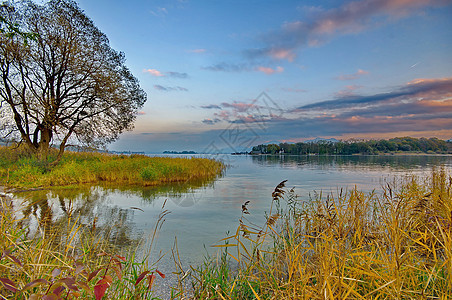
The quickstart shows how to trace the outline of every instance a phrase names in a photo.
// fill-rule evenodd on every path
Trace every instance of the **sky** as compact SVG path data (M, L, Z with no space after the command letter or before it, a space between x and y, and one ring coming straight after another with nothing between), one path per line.
M112 48L125 53L126 64L138 79L148 98L137 118L134 130L122 134L119 140L108 146L110 150L151 152L192 150L205 153L249 150L254 145L273 142L299 142L315 138L358 139L379 139L399 136L452 138L452 0L415 0L301 1L251 0L247 1L137 0L77 0L79 5L109 39Z

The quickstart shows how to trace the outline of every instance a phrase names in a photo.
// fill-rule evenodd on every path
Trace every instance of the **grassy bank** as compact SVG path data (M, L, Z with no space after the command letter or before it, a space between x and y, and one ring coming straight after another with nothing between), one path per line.
M22 188L60 186L64 185L106 182L119 184L138 185L146 186L172 182L178 182L212 180L222 172L224 165L220 162L202 158L181 158L159 157L148 157L144 155L116 155L101 153L90 153L67 152L60 163L56 166L51 168L19 149L8 147L0 147L0 176L1 184L11 187L18 187Z
M202 266L192 270L192 282L195 298L200 299L450 299L452 292L452 178L444 170L436 171L428 178L408 178L386 186L381 190L367 195L355 189L347 192L341 190L334 194L316 194L312 199L300 200L293 190L286 190L284 181L274 190L272 206L264 224L259 226L248 221L248 202L242 206L242 215L236 233L222 240L218 245L223 251L219 259L207 262Z

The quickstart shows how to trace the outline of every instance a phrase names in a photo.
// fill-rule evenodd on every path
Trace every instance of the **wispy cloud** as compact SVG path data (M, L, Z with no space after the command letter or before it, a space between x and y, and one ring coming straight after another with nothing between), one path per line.
M212 119L206 119L202 120L202 124L203 123L207 125L213 125L221 121L220 119L216 118Z
M181 78L184 79L189 77L187 73L183 73L170 71L169 72L165 72L165 75L169 77L177 78Z
M281 28L265 35L262 40L265 46L255 49L246 50L247 56L252 57L267 56L277 60L283 60L293 61L299 48L313 46L317 46L335 37L352 33L358 33L371 27L380 26L386 22L392 22L403 17L406 17L423 10L427 7L448 5L452 2L448 0L364 0L347 2L336 8L328 10L316 10L312 12L310 19L297 21L284 24Z
M278 66L276 68L268 67L260 65L257 65L253 63L229 63L223 62L211 66L203 67L202 69L211 71L220 72L237 72L235 73L244 72L261 72L269 75L277 73L281 73L284 71L284 67Z
M206 109L221 109L222 107L218 105L212 104L208 105L200 106L201 108Z
M157 7L156 9L152 10L150 10L150 13L155 16L158 17L162 17L167 15L168 13L168 12L167 8L163 7Z
M159 77L169 77L176 78L185 79L189 77L190 76L186 73L171 71L163 72L156 69L144 69L143 72L151 74L152 76Z
M301 106L295 109L287 111L282 117L267 119L269 138L276 138L278 133L283 132L286 138L300 138L318 136L375 135L402 132L418 133L427 132L452 132L452 77L448 78L420 79L413 80L400 87L396 87L385 93L366 95L339 96L334 99ZM347 86L345 90L355 91L359 86Z
M354 80L359 78L365 75L369 74L369 72L361 69L358 69L357 72L356 72L352 74L344 74L336 77L335 79L340 80L344 80L342 81L349 80Z
M249 64L244 64L246 63L240 64L236 64L223 62L211 66L203 67L202 69L211 71L220 72L236 72L251 71L252 69Z
M328 109L342 109L359 106L380 104L388 102L398 102L405 101L414 102L419 101L419 99L427 100L427 99L439 101L452 97L452 77L448 78L432 79L418 79L408 82L407 84L392 91L385 93L363 96L356 95L337 98L337 99L323 101L298 107L297 110Z
M341 98L355 96L355 91L363 86L355 85L348 85L344 87L345 88L341 90L336 93L336 97L339 98Z
M260 72L262 72L268 75L274 74L276 73L280 73L284 71L284 68L279 66L273 69L273 68L261 66L258 66L257 69Z
M203 105L201 108L210 110L214 109L211 120L216 120L215 123L223 121L229 123L253 123L258 126L262 126L262 124L271 119L276 120L282 112L283 110L273 104L268 98L259 97L248 102L237 101L225 102L218 104Z
M181 91L185 92L189 90L188 89L183 87L178 86L174 87L171 87L159 85L154 85L154 87L156 90L168 92L175 91Z

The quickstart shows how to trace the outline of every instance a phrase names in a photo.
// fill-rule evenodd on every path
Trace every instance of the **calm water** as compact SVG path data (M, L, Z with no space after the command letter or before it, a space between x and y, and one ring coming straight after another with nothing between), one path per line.
M235 232L241 212L241 205L246 201L250 201L248 207L252 217L258 222L263 220L264 212L269 209L271 202L271 193L278 183L287 178L287 187L295 187L297 194L306 200L313 191L334 192L339 188L351 189L356 185L359 189L370 192L396 176L429 174L434 166L443 166L452 172L452 156L362 156L322 157L314 156L306 157L284 156L227 156L228 161L231 165L222 177L206 186L196 187L185 185L139 188L86 187L79 189L66 189L55 191L39 191L19 195L31 201L42 200L25 212L29 217L30 228L35 228L40 218L45 217L52 219L53 225L63 222L63 218L71 203L73 210L81 216L81 221L90 227L95 217L97 229L108 225L113 227L109 237L120 245L127 245L138 239L149 237L154 230L155 223L164 203L168 212L152 252L151 261L156 259L159 252L168 254L158 264L158 268L167 273L175 271L169 253L176 236L183 265L199 264L207 252L213 253L212 245L225 236L227 231ZM51 214L44 217L42 213L50 208Z

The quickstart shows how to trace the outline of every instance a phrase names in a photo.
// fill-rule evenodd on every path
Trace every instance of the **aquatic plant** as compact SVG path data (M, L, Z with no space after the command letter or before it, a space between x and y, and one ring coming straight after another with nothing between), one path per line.
M339 190L333 194L315 193L313 197L303 200L292 190L285 189L286 181L281 182L274 190L272 204L265 223L259 226L248 221L248 201L242 207L242 214L236 233L225 238L216 246L223 250L218 259L207 260L204 265L192 269L191 280L194 298L199 299L396 299L448 299L452 293L452 179L444 169L434 171L429 178L408 177L385 185L382 190L366 194L355 189L348 191Z

